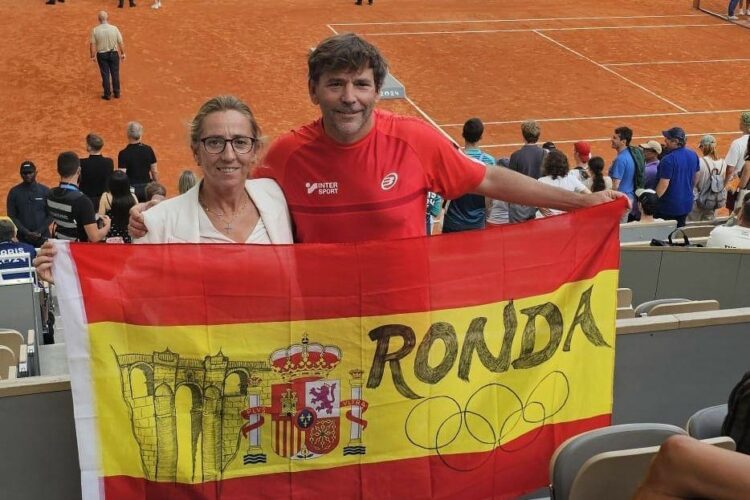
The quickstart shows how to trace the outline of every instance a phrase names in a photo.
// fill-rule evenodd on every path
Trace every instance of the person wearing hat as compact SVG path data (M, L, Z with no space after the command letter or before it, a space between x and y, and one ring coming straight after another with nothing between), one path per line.
M674 127L661 132L665 139L665 145L666 153L660 162L657 170L658 182L655 190L659 198L658 215L665 220L677 220L677 228L685 225L686 218L693 208L694 197L693 192L699 169L699 160L697 154L686 147L686 133L681 127Z
M17 228L17 237L20 241L39 248L49 236L49 225L51 221L47 208L46 200L50 189L36 181L37 169L33 162L26 160L21 163L20 167L21 183L11 188L7 196L7 214Z
M659 162L659 157L662 152L662 146L656 140L651 140L638 146L643 150L645 162L644 169L644 188L654 190L656 187L658 179L657 176L657 170Z
M582 183L589 177L588 170L588 164L591 154L591 147L589 143L585 141L579 141L574 144L574 148L573 157L575 162L575 166L570 173L577 177Z

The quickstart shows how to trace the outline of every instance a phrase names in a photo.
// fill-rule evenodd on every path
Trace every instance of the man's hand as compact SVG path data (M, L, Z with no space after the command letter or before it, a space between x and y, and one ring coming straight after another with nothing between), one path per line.
M108 233L111 226L111 220L109 216L105 215L101 215L100 220L102 220L103 221L102 228L104 230L105 234Z
M584 195L587 199L589 206L593 206L609 202L615 200L619 198L624 198L628 203L628 210L632 209L632 204L630 199L628 196L621 192L613 190L606 190L590 194Z
M52 264L57 251L51 241L47 241L41 246L33 263L37 271L38 277L42 280L50 283L54 283L54 280L52 272Z
M130 214L128 226L128 232L133 239L144 237L148 231L144 221L143 212L159 203L160 200L155 200L155 199L148 202L137 204L130 209Z

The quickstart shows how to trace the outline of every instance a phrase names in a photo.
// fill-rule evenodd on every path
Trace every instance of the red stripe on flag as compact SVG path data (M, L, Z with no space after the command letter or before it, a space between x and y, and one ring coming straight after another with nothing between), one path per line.
M619 219L624 200L555 217L490 229L434 237L346 244L316 244L277 246L251 245L114 245L70 244L76 262L89 323L106 321L142 325L201 325L372 316L465 307L538 295L557 289L562 283L592 278L603 270L619 268Z
M556 446L571 437L591 429L610 425L611 415L603 415L577 421L545 426L504 446L505 452L498 449L493 453L476 453L444 457L452 468L447 467L440 457L434 456L312 471L245 477L192 485L179 483L159 483L126 476L103 477L105 492L108 499L150 498L163 500L188 498L192 499L223 500L254 498L288 499L292 498L317 499L379 498L441 499L468 498L512 498L548 485L548 463Z

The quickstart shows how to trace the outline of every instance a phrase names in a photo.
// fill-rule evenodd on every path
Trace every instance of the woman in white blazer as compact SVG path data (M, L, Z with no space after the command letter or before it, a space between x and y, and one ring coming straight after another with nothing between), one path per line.
M275 244L292 243L290 217L284 196L276 182L270 179L247 180L259 152L261 131L249 107L234 96L219 96L209 100L199 110L191 125L191 147L196 162L203 172L203 180L182 195L162 202L142 213L149 232L142 238L138 239L134 243L238 243Z

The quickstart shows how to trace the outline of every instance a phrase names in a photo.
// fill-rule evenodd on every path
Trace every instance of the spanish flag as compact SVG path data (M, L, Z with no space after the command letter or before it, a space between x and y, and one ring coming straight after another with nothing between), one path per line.
M620 201L529 223L435 237L347 244L267 245L104 245L59 243L55 269L69 355L84 499L202 499L347 499L510 498L546 485L548 462L555 448L570 436L611 423L616 295L619 259L618 220L624 204Z

